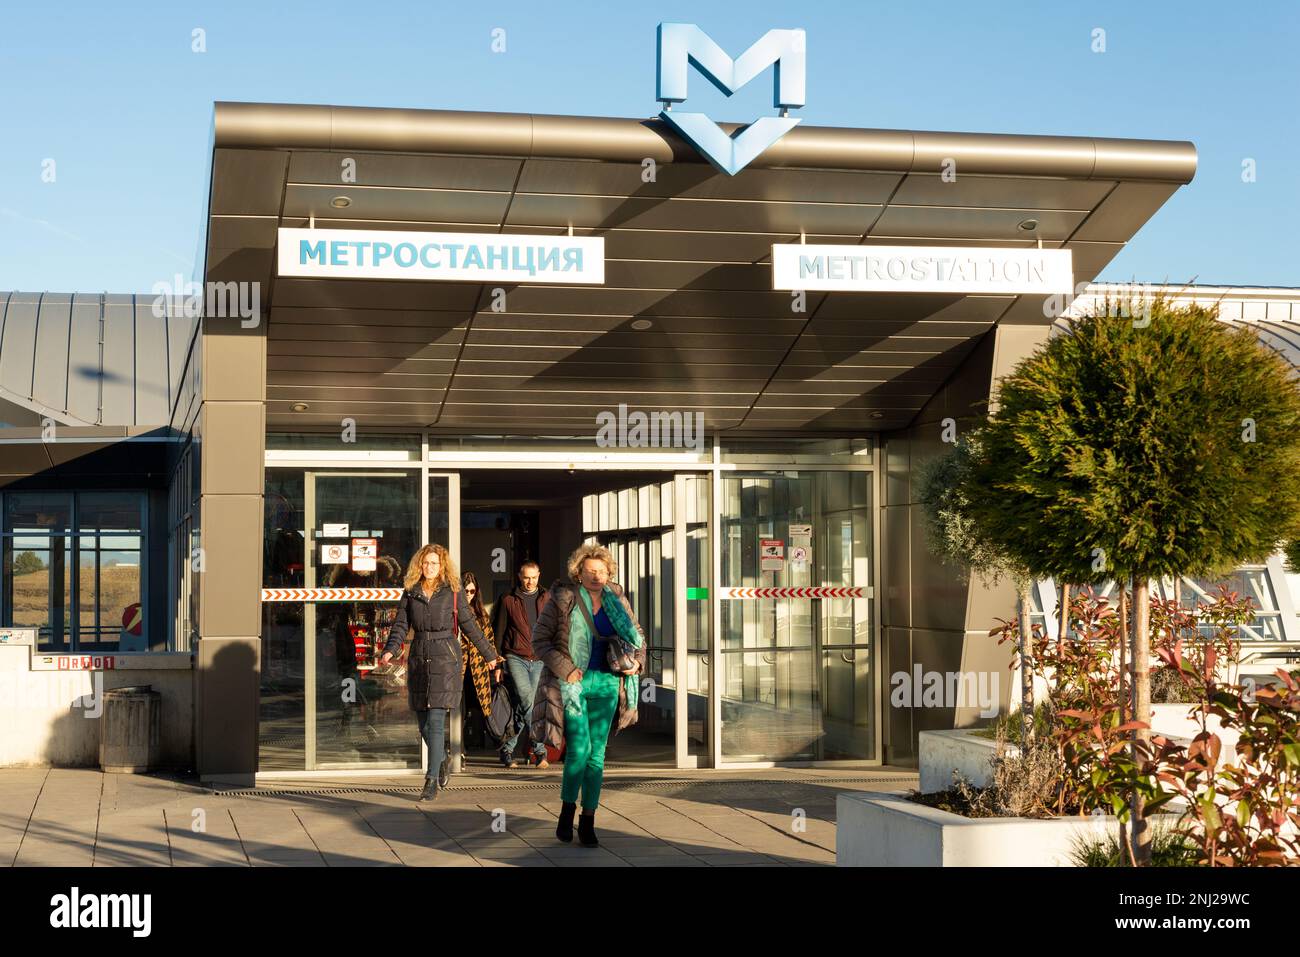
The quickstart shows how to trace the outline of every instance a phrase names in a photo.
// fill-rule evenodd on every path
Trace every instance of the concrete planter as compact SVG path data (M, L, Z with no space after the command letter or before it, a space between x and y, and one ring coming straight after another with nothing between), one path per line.
M919 736L919 761L920 791L926 794L944 790L952 786L954 771L975 787L986 787L992 784L991 760L996 753L996 741L973 734L973 728L947 731L922 731ZM1152 704L1152 731L1187 744L1200 730L1197 720L1189 715L1193 705L1181 704ZM1222 740L1221 764L1233 760L1239 735L1235 729L1222 729L1218 718L1210 715L1208 729ZM1019 751L1012 746L1007 752L1013 756Z
M836 856L838 866L915 867L1020 866L1048 867L1075 866L1070 856L1076 842L1101 840L1118 832L1118 820L1113 817L1073 817L1042 820L1022 818L967 818L910 801L905 792L881 793L841 793L837 799Z
M955 772L975 787L987 787L992 785L992 759L996 753L996 740L974 735L971 728L948 731L922 731L919 736L919 760L920 792L927 794L945 790L952 786ZM1013 756L1018 754L1018 748L1010 747L1007 752Z
M1188 717L1194 706L1189 704L1152 704L1152 731L1178 740L1183 743L1188 743L1200 730L1199 721L1194 717ZM1207 729L1220 737L1222 744L1220 763L1226 763L1235 759L1235 749L1240 733L1235 729L1223 729L1218 718L1212 714L1207 720Z

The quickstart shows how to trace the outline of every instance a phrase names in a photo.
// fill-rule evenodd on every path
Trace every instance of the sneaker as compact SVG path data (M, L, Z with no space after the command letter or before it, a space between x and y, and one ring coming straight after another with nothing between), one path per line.
M532 761L535 767L539 769L543 769L550 766L545 754L534 754L532 757Z
M500 762L505 768L512 769L517 767L518 763L513 755L504 751L499 751L499 758Z

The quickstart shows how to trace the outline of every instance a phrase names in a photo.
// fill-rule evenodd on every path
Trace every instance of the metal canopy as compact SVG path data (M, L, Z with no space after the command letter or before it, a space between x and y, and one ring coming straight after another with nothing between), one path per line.
M349 415L368 425L522 432L589 432L598 413L625 403L632 409L700 411L709 430L873 432L905 426L995 322L1047 323L1040 297L808 293L805 312L793 312L791 294L770 290L770 246L794 242L1031 246L1072 249L1077 283L1092 279L1175 190L1195 175L1195 149L1187 143L798 127L734 178L719 174L659 121L453 112L217 103L206 256L209 281L260 281L268 309L267 420L269 428L334 425ZM598 235L606 238L607 275L604 287L507 286L504 312L492 311L492 287L470 283L275 278L276 227L303 227L314 217L317 227ZM939 176L948 159L955 161L955 183Z

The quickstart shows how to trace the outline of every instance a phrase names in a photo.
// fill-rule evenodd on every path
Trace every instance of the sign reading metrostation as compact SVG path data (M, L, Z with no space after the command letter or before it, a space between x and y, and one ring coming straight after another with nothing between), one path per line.
M1072 251L983 247L894 246L776 244L772 248L773 290L1017 294L1041 294L1074 293Z
M521 283L604 284L604 238L557 236L288 228L278 229L278 275L297 277L371 279L398 279Z

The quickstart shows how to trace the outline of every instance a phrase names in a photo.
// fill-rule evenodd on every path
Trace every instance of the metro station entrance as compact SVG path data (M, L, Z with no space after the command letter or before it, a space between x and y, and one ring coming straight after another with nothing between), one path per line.
M726 462L716 448L712 461L692 467L655 463L497 461L401 463L380 455L345 463L336 454L267 454L264 536L263 641L258 774L273 776L312 772L419 771L428 765L402 682L376 665L394 619L407 562L423 541L447 546L460 573L474 572L491 621L525 559L539 563L543 589L567 577L566 558L581 542L599 542L614 553L617 574L648 640L648 668L636 725L609 740L608 765L641 768L744 767L843 761L879 763L880 687L877 673L875 468L872 456L809 469L792 454L764 468L752 461ZM467 680L462 706L448 728L453 770L499 768L497 748ZM526 728L514 749L521 765L529 749Z

